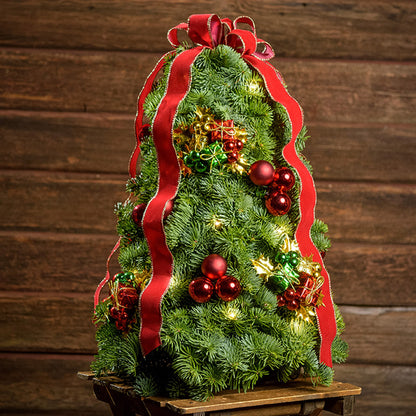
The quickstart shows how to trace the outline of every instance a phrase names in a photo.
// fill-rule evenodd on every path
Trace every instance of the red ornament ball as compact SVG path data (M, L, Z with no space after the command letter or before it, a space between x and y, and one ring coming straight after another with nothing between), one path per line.
M236 140L235 143L235 149L239 152L243 149L244 145L244 143L240 140Z
M214 291L214 286L212 282L208 279L204 277L199 277L191 282L188 289L189 293L193 300L199 303L205 303L209 301Z
M266 198L266 207L271 214L275 216L279 216L284 215L290 210L291 205L291 201L290 197L286 194L282 192L276 191L278 192L273 192L270 196Z
M292 171L292 170L286 167L281 167L281 168L275 170L272 186L280 188L282 190L287 191L291 189L294 185L295 183L295 176Z
M273 181L275 170L272 164L267 161L263 160L259 160L252 164L249 170L248 174L252 182L257 185L262 186L269 185Z
M300 306L300 301L298 299L294 299L292 300L287 302L286 305L286 306L289 310L293 311L299 308Z
M281 295L277 295L276 297L277 299L277 303L278 307L281 307L286 305L286 299Z
M228 140L223 144L223 148L225 152L229 152L234 151L235 147L235 145L234 141Z
M214 280L224 276L227 270L227 263L225 259L221 256L217 254L211 254L204 259L201 266L201 270L204 275L210 279Z
M283 296L286 300L287 301L291 301L297 298L297 294L295 290L291 289L287 289L283 294Z
M134 207L133 211L132 212L132 218L135 223L138 227L141 227L142 225L142 221L145 209L146 209L147 204L142 203Z
M229 163L233 163L237 161L239 159L240 155L237 150L234 150L227 154L227 158Z
M241 291L241 286L239 281L235 277L231 276L223 276L217 280L215 288L216 293L221 300L228 301L232 301L238 297Z

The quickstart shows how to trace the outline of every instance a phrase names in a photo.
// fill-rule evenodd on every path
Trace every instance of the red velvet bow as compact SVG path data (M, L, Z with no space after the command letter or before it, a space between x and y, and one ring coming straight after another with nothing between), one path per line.
M242 58L261 75L271 98L285 107L292 127L291 141L283 148L283 155L286 160L296 171L300 179L301 187L299 202L300 220L295 235L302 256L313 256L313 261L321 263L325 282L322 289L324 305L317 308L317 313L321 340L320 361L332 367L331 346L336 333L336 326L334 310L331 295L329 276L324 267L321 256L312 241L310 232L314 219L314 211L316 200L316 192L311 175L296 152L295 142L303 124L303 115L300 106L287 92L280 75L268 61L274 56L273 49L268 43L257 37L253 20L248 17L239 17L232 22L230 19L220 19L216 14L191 15L187 23L182 23L168 31L168 40L175 48L181 45L178 36L180 31L184 31L193 43L193 47L176 54L169 73L166 92L158 108L152 127L152 132L157 154L159 167L159 185L157 193L149 203L143 218L143 228L148 244L153 267L152 278L140 297L140 312L141 324L140 341L144 356L161 344L160 335L162 320L160 305L164 294L168 289L173 269L173 257L167 246L163 225L163 215L167 202L175 197L178 189L180 177L180 168L172 141L173 124L179 104L185 97L191 85L191 68L198 55L206 48L212 49L221 44L228 45L241 54ZM163 66L163 56L148 78L138 100L138 110L136 120L136 131L137 145L130 162L130 176L135 177L140 143L145 126L142 125L143 104L157 74ZM248 25L249 30L238 27L243 24Z
M232 21L229 19L221 19L216 15L191 15L187 23L182 23L169 30L168 35L168 39L172 46L177 47L182 44L178 39L178 35L179 31L185 31L190 40L196 45L206 47L212 49L220 44L224 44L230 46L242 55L252 55L261 60L269 60L274 57L274 52L270 44L261 39L257 38L254 21L249 17L245 16L241 16ZM240 24L245 24L249 26L252 31L237 28ZM259 46L264 46L261 52L257 51Z

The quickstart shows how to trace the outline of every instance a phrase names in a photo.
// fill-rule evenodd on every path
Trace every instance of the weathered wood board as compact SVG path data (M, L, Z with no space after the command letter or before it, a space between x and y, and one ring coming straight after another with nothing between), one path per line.
M0 189L3 200L0 210L0 227L6 230L37 231L58 230L62 232L111 233L115 228L114 204L118 201L124 201L128 196L125 192L125 183L127 176L118 175L33 171L11 171L4 171L0 180ZM368 242L386 244L416 244L415 223L403 222L402 212L409 212L416 203L416 187L410 184L393 184L342 182L325 182L316 183L318 193L317 216L327 222L330 228L330 236L335 240L355 242ZM101 211L97 217L97 203Z
M24 293L9 292L0 297L0 323L8 337L0 338L0 351L38 352L95 353L94 328L92 321L93 295L48 293L43 295L28 292ZM347 326L344 338L350 345L349 363L368 362L382 364L412 365L416 359L415 345L416 335L413 330L416 317L416 308L340 306ZM401 337L404 332L407 337Z
M56 111L135 113L137 95L148 74L156 63L160 55L151 53L89 52L58 50L7 49L0 49L0 109L14 109ZM375 63L358 61L289 59L274 59L270 61L281 71L292 95L297 98L304 110L306 123L314 122L359 123L407 123L413 119L416 102L415 88L416 82L416 64L381 62Z
M0 283L0 290L23 291L42 293L53 292L72 292L92 294L105 272L106 259L117 239L117 234L82 234L3 231L0 235L0 249L4 254L0 259L0 268L2 272ZM409 280L407 271L416 268L416 245L356 243L347 243L335 242L325 258L327 268L330 272L335 302L346 305L401 306L416 306L416 288L412 285L408 286ZM115 255L111 263L111 270L115 275L119 270ZM385 280L386 276L394 283L387 288ZM407 290L402 289L407 286Z
M345 338L350 344L349 364L336 366L336 379L364 387L362 395L357 398L355 415L411 415L415 409L416 345L416 289L411 280L416 266L415 198L416 50L416 3L405 0L385 0L265 1L260 3L254 0L210 2L205 0L173 2L74 0L64 2L3 0L0 5L0 248L0 331L0 371L7 376L0 389L0 413L7 415L45 415L68 416L109 414L109 409L94 398L90 386L77 380L76 371L88 368L96 348L91 317L95 287L105 274L105 260L117 238L113 204L126 198L127 163L134 144L134 121L138 91L162 52L170 49L165 32L194 13L216 13L225 18L247 14L254 18L259 36L273 44L278 56L272 62L282 72L291 94L301 103L311 138L304 152L313 165L318 194L317 216L328 223L333 246L324 260L331 275L335 301L341 308L346 324ZM116 273L119 267L114 257L110 269Z
M23 1L3 0L1 5L0 22L0 45L51 48L150 51L165 51L169 46L166 37L167 30L186 20L190 14L205 13L216 13L221 17L233 18L247 14L255 20L259 35L274 46L279 56L290 57L314 57L356 59L414 60L416 56L414 46L416 35L414 30L416 5L412 2L401 0L375 0L364 2L356 0L297 1L263 1L260 6L256 0L233 1L227 0L213 2L205 0L173 2L156 0L150 3L142 0L116 1L82 1L58 2L45 0L39 1Z
M7 152L0 153L0 169L22 169L56 171L114 173L126 174L128 158L134 148L134 112L127 114L99 113L65 113L5 110L0 112L0 138ZM313 167L315 179L359 181L412 183L416 180L416 171L413 164L416 159L416 150L412 145L414 138L414 124L399 124L371 123L357 124L353 122L343 124L319 122L307 125L310 137L305 152ZM391 152L392 143L396 151Z

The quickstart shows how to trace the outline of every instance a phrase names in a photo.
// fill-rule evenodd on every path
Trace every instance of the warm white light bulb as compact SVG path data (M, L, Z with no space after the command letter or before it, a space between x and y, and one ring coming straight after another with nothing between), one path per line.
M221 227L222 226L222 222L218 219L216 219L214 223L215 228L217 228L217 229Z
M227 318L231 320L235 320L238 316L238 311L234 308L229 308L226 312L226 314Z

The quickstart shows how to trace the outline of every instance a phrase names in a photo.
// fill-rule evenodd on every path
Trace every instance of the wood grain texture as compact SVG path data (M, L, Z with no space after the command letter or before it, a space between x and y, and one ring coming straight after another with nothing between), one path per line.
M0 108L7 109L84 112L110 112L135 114L137 95L144 81L160 55L144 53L140 54L115 52L78 52L70 51L1 49L0 54ZM354 61L280 59L271 61L282 73L292 95L298 99L304 110L306 125L310 122L387 123L413 123L416 104L416 64L354 62Z
M94 338L94 327L91 322L93 306L93 296L74 294L5 292L0 299L0 324L5 335L0 340L0 351L88 353L92 354L96 352L96 344ZM380 364L413 365L416 359L414 322L416 318L416 308L402 308L380 307L371 308L344 306L341 310L347 326L344 337L350 345L349 363L360 363L367 362ZM404 332L407 337L401 337Z
M383 366L363 364L349 364L347 365L336 365L335 368L336 379L358 385L362 387L362 394L356 398L356 405L354 416L378 416L382 415L401 416L409 416L413 415L416 404L416 397L414 393L416 389L416 366L411 366L407 367L403 366Z
M92 296L95 289L105 274L107 257L118 238L115 229L113 235L92 234L44 233L31 233L23 232L18 234L14 231L0 233L0 251L4 254L0 258L0 268L2 272L2 278L0 282L0 290L39 292L77 292ZM120 271L116 255L110 264L114 274Z
M416 308L357 307L355 306L341 306L340 308L344 318L346 326L344 338L350 347L349 352L349 363L358 363L392 364L407 365L414 365L416 361L416 353L414 347L416 340L416 334L414 322L416 312Z
M416 306L416 286L409 284L409 271L416 269L416 246L411 245L381 244L358 244L335 242L325 258L325 264L330 274L335 302L345 305L392 306Z
M331 124L323 123L317 124L313 123L307 126L310 137L306 145L304 153L312 164L315 181L320 179L344 181L365 181L391 183L416 183L416 171L413 164L416 159L416 150L414 144L414 126L410 124L357 124L353 123L347 124L335 123Z
M128 159L134 145L134 114L118 115L107 113L56 113L7 110L0 112L0 139L7 152L0 153L0 169L20 169L80 172L127 173ZM410 124L344 124L312 123L308 128L310 137L304 153L310 160L314 169L314 179L408 183L416 181L416 171L413 164L416 159L416 150L412 145L414 138L414 126ZM394 142L394 152L391 151Z
M2 192L2 204L0 210L3 219L0 225L7 229L15 229L36 230L65 232L110 233L115 230L116 220L113 210L116 201L123 201L128 197L125 192L124 181L118 177L87 174L46 173L34 171L5 171L0 179Z
M172 27L186 20L191 14L216 12L221 17L234 18L241 15L249 15L255 20L259 36L272 44L280 56L289 57L359 58L364 59L414 60L416 56L413 46L416 40L415 23L415 5L405 0L376 0L361 2L357 0L305 1L262 1L260 7L256 0L232 1L213 1L201 0L197 2L188 0L173 2L157 0L151 3L140 0L125 2L119 0L110 2L100 1L73 1L60 2L45 0L35 2L6 0L2 1L0 17L0 45L50 48L123 50L146 51L164 51L169 47L165 34Z
M415 205L416 187L412 185L359 183L349 182L316 182L318 199L316 216L326 222L329 226L330 231L328 235L335 241L352 242L368 242L380 244L413 244L415 237L414 232L416 225L412 218L411 213Z
M50 293L45 294L14 292L5 292L0 299L0 308L1 312L0 323L4 335L0 341L0 351L17 352L30 352L83 353L96 353L95 334L95 328L92 323L93 309L93 294L83 296L78 294Z
M4 254L0 258L0 267L2 274L0 281L0 290L39 292L74 292L92 295L97 285L104 275L106 259L117 238L115 231L112 235L98 234L80 234L3 231L0 235L0 251ZM325 258L325 264L330 274L335 302L342 305L403 306L416 306L416 288L410 284L408 271L416 269L416 245L393 245L356 244L335 242ZM112 273L118 272L119 268L116 255L112 260L110 269Z
M53 173L30 171L4 171L0 179L1 203L0 210L0 229L9 230L20 230L98 233L113 234L115 227L115 219L113 208L115 202L125 200L127 196L124 190L124 182L121 177L108 175ZM318 199L317 216L327 222L330 228L329 236L335 240L346 242L368 242L384 244L416 244L415 224L409 214L416 202L416 187L405 184L398 185L338 182L317 182ZM97 217L97 203L100 207Z
M47 414L59 416L64 415L84 415L88 416L111 415L109 406L97 401L93 393L92 387L89 383L81 382L76 375L80 368L88 369L93 358L92 356L56 354L14 354L0 353L0 370L2 374L7 374L7 382L2 384L0 391L0 414L24 414L28 415Z
M276 386L270 385L257 387L242 394L236 391L219 393L208 401L204 402L186 399L174 399L167 401L163 398L161 399L155 398L154 401L162 407L166 407L178 414L191 414L200 413L223 412L228 410L232 415L254 415L258 412L269 415L273 414L271 406L283 403L291 403L302 402L306 400L316 400L344 396L355 396L360 394L361 388L347 383L343 383L336 381L329 386L312 385L310 380L304 380L302 379L289 382L283 386ZM278 411L276 415L286 415L288 414ZM251 412L244 412L250 408ZM301 410L297 409L296 414Z
M76 371L88 369L93 356L80 356L33 354L13 354L1 353L0 358L0 369L3 374L7 374L7 383L3 384L0 390L0 410L3 415L10 415L18 413L27 416L36 416L44 413L66 416L80 414L88 416L109 415L109 407L98 401L93 396L91 382L81 380L76 377ZM380 416L380 408L387 415L409 416L413 413L409 412L416 404L414 390L416 386L416 369L412 367L405 367L351 364L335 365L335 380L348 382L362 387L362 394L356 398L356 410L353 416Z
M8 111L0 113L0 139L3 146L8 151L0 153L0 168L7 169L19 169L32 170L115 173L126 174L128 170L128 159L135 145L134 130L134 114L128 116L105 113L96 114L84 113L55 113Z

